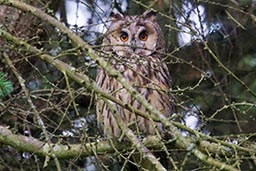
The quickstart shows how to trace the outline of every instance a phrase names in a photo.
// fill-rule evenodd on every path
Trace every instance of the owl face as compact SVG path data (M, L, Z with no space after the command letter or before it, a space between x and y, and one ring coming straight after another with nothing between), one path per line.
M155 16L155 12L151 11L147 11L140 16L124 16L120 14L112 13L111 16L112 22L107 33L103 43L107 47L103 50L111 51L115 52L118 56L127 57L132 55L147 56L151 55L157 52L163 52L164 48L163 36L159 26L155 21L154 23Z

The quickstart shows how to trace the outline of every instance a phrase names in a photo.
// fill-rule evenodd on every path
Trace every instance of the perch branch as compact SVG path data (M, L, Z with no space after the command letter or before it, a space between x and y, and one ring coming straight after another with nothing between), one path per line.
M85 156L89 156L94 155L95 150L98 154L102 154L114 152L114 150L111 144L107 141L103 141L99 143L96 142L84 144L77 144L67 145L55 144L53 143L49 144L32 137L28 137L26 136L13 134L7 127L0 126L0 142L4 144L12 146L12 147L21 151L28 152L35 154L39 156L46 156L53 157L53 153L57 158L73 158L77 156L78 155ZM124 145L120 144L115 148L125 149ZM126 148L127 150L127 145Z
M92 156L96 154L101 155L110 153L114 153L116 150L129 151L133 150L133 147L131 145L123 144L116 142L117 143L114 148L113 145L110 141L103 140L99 141L91 142L83 144L71 144L65 145L52 143L49 145L48 143L41 141L36 138L20 135L14 134L8 127L0 126L0 143L10 146L20 151L27 152L41 156L47 156L52 157L52 153L50 151L50 145L53 150L56 157L60 159L62 158L67 159L77 157L78 154L83 157ZM227 156L230 155L230 150L225 147L218 144L210 143L206 141L202 141L199 145L202 150L205 149L210 153L219 154ZM161 144L159 138L155 136L149 136L144 138L142 142L144 146L148 148L153 150L157 150L161 149ZM175 141L171 142L167 142L166 146L171 146L175 148ZM246 154L245 152L240 154Z

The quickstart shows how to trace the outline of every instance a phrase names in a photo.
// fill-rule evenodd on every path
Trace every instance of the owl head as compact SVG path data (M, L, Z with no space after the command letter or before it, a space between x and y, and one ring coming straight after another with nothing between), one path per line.
M138 16L124 16L119 13L111 13L110 17L112 22L104 38L103 43L104 47L103 51L111 51L122 57L128 57L132 55L147 56L160 52L164 52L164 41L163 37L162 32L159 26L155 21L156 14L153 10L149 10Z

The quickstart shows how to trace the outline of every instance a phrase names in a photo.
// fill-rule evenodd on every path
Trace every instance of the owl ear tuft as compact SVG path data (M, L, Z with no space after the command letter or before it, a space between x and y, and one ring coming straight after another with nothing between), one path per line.
M113 12L113 10L110 14L110 16L109 16L111 20L119 20L124 18L124 17L121 13L117 12Z
M143 15L145 19L150 19L148 20L154 21L156 17L156 11L154 9L150 9L146 11L143 13Z

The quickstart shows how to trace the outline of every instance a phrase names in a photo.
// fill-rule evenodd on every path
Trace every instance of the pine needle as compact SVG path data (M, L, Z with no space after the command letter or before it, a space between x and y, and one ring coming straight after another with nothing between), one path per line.
M8 95L12 92L13 88L12 83L5 78L5 74L1 72L0 73L0 99L7 95Z

